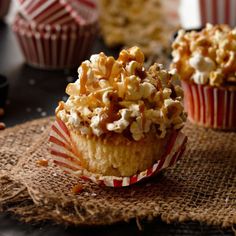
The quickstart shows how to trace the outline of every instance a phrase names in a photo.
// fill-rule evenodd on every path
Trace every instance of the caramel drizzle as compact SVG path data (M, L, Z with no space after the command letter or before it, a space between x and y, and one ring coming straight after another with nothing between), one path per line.
M117 81L121 80L123 84L123 88L119 95L121 101L125 94L128 89L129 83L128 77L132 76L136 76L143 80L149 76L155 81L154 85L159 92L160 90L160 100L156 103L152 103L152 108L158 107L164 100L162 92L163 90L161 79L161 68L155 63L147 72L143 67L143 56L138 54L139 55L131 55L129 51L123 50L120 55L117 61L112 57L107 57L103 54L99 54L102 56L98 60L98 65L95 66L91 65L91 68L87 63L82 63L81 67L80 84L80 89L78 95L82 95L79 100L74 103L80 106L86 106L92 109L98 107L103 108L103 112L100 115L100 120L99 125L101 129L104 133L108 131L106 127L108 123L112 123L117 120L121 118L119 111L123 106L119 104L119 98L117 94L117 90L118 86ZM99 81L100 79L107 80L111 90L111 95L109 98L110 102L109 105L104 104L102 100L102 96L106 89L102 89L99 85L98 79ZM139 107L142 123L142 127L144 127L146 123L145 111L145 107L148 106L147 101L138 101ZM134 74L130 74L126 69L126 64L132 60L135 60L140 63L140 67L135 68ZM87 86L88 76L88 71L90 68L93 72L96 79L94 83L90 83ZM68 92L70 89L71 95L77 95L73 93L75 93L77 89L73 87L73 84L68 85ZM73 152L78 156L81 156L79 152L76 149L75 143L71 140ZM140 83L136 83L134 89L139 90ZM171 75L164 75L169 77L165 79L170 83L171 79ZM92 86L92 91L88 91L90 87L88 86ZM82 165L86 165L82 159ZM156 96L152 93L152 97Z
M82 68L82 72L80 78L80 95L82 95L86 94L86 88L87 76L88 68L86 64L84 63L83 62L81 66Z

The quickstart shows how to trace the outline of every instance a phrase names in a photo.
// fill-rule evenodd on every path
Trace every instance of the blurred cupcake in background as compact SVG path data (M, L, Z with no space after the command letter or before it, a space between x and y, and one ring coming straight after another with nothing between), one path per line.
M179 20L177 12L179 1L149 0L137 0L133 1L125 0L115 0L111 1L107 0L99 0L98 2L100 13L100 23L101 33L106 45L110 47L122 46L129 47L136 45L140 47L148 59L152 59L154 62L158 57L158 61L166 64L168 60L168 54L170 51L170 43L169 41L172 34L179 27Z
M176 68L182 80L182 84L185 94L185 108L188 113L189 120L199 125L207 127L228 130L236 130L236 44L236 29L232 29L226 25L215 25L207 24L205 28L199 32L194 31L186 33L184 30L180 30L177 37L172 45L173 50L172 54L173 60L171 67Z
M61 0L53 1L49 1L43 0L39 1L23 0L19 0L20 6L20 11L15 18L13 25L13 30L16 35L27 64L40 68L47 69L58 69L75 68L88 56L97 33L97 27L98 13L97 8L93 1L86 0L68 1Z
M11 0L1 0L0 3L0 20L4 18L7 14L10 6Z
M191 5L189 0L181 0L180 9L180 15L182 27L186 29L192 29L196 28L203 27L208 23L215 24L227 24L232 27L236 27L236 0L191 0Z
M96 3L92 0L41 0L37 1L33 0L18 0L19 4L19 10L21 14L28 22L32 22L35 24L54 24L63 25L68 24L66 25L73 24L75 21L81 25L88 23L88 21L94 21L95 14L96 10Z

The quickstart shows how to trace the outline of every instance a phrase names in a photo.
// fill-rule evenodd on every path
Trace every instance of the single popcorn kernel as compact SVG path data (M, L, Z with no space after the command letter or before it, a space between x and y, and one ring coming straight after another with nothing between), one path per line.
M121 61L122 63L126 63L131 61L132 60L137 62L138 63L142 64L144 61L144 55L140 49L141 48L135 47L133 47L127 50L123 50L121 51L119 56L118 61Z
M37 163L39 166L46 167L48 166L48 160L44 159L41 159L37 161Z
M83 186L80 184L78 184L74 186L73 187L71 190L72 193L76 195L82 192L83 190Z

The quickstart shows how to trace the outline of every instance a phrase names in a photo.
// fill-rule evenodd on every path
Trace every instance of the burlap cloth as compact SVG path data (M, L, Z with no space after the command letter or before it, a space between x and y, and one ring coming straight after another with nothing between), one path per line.
M182 159L177 165L166 170L154 178L131 187L115 189L106 187L100 187L92 183L79 180L63 172L51 162L48 147L48 137L52 119L47 118L31 122L0 132L0 211L12 212L18 215L22 220L38 222L49 220L59 223L81 225L102 225L131 220L135 218L138 220L143 219L151 220L158 217L167 222L199 221L203 223L225 227L233 227L236 223L236 133L215 131L197 127L187 123L184 131L189 138L187 148ZM72 191L73 187L79 183L83 186L83 190L77 194ZM50 163L46 167L39 165L39 160L48 159Z

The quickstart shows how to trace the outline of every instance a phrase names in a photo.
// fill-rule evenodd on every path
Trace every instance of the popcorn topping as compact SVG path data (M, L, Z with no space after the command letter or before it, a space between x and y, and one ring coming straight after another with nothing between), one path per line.
M176 68L182 79L187 80L191 80L197 84L208 84L212 86L236 86L236 29L231 29L225 25L220 25L214 26L207 24L206 28L199 32L192 31L191 33L186 33L182 30L179 31L178 36L172 45L173 51L173 59L172 68Z
M210 74L210 72L214 70L215 66L215 63L208 57L204 57L200 54L196 54L192 57L190 58L189 63L191 67L195 69L196 72L193 74L192 78L195 83L200 84L206 84L208 81Z
M140 140L149 132L156 132L160 137L164 137L168 129L178 129L182 128L185 118L182 102L183 92L180 86L173 84L179 79L174 71L168 72L159 64L155 64L147 70L143 67L144 59L144 55L138 47L134 47L127 50L122 50L117 60L112 57L108 57L103 53L91 56L90 60L82 63L78 70L79 76L78 80L74 83L68 84L66 91L69 96L67 102L60 102L56 112L57 116L61 119L68 125L83 134L100 136L109 132L122 133L126 136L135 140Z

